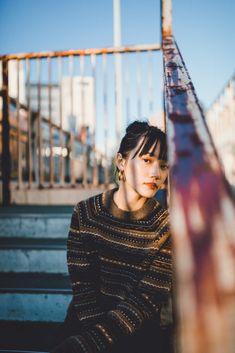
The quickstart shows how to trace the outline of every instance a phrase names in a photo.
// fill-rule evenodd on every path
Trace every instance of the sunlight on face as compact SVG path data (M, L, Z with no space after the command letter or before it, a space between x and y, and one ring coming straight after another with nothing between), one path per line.
M154 196L164 183L168 175L168 166L167 161L159 159L160 148L160 144L158 143L154 151L150 149L148 153L141 156L137 155L133 158L140 145L142 141L142 139L135 149L131 151L125 161L123 169L125 176L125 186L126 192L135 192L140 196L145 198L149 198Z

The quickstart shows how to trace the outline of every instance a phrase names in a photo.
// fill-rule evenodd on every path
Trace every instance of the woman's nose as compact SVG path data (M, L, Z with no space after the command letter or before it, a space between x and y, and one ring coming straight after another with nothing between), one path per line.
M158 164L157 164L153 166L151 170L151 177L154 178L158 178L159 180L160 176L160 168Z

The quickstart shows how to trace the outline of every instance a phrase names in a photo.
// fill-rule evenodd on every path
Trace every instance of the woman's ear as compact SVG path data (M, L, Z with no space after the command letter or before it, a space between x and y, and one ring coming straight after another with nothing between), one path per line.
M124 170L125 162L125 157L124 159L121 153L117 153L116 158L116 166L119 171L123 171Z

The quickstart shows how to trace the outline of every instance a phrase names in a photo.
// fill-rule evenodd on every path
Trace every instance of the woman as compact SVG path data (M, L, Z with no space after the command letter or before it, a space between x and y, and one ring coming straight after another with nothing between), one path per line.
M116 164L119 181L119 187L78 203L73 212L70 230L68 238L68 265L73 291L73 298L63 328L66 339L54 349L55 353L105 352L134 353L162 352L160 340L160 313L162 305L168 300L171 291L172 273L171 251L168 218L168 212L161 207L154 197L156 193L165 183L168 175L166 136L161 130L144 122L136 121L129 125L123 138L116 159Z

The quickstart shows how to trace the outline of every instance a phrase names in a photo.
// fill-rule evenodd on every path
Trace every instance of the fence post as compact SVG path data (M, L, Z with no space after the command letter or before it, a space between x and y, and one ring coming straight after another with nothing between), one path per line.
M162 38L170 36L172 36L172 0L161 0L161 28Z
M2 109L2 154L2 206L10 206L10 170L11 166L10 157L10 134L9 111L9 97L8 74L8 60L4 59L2 62L2 102L3 100Z

